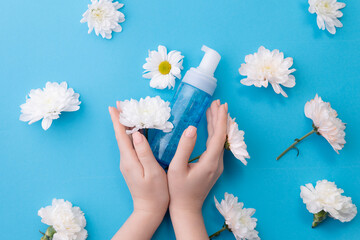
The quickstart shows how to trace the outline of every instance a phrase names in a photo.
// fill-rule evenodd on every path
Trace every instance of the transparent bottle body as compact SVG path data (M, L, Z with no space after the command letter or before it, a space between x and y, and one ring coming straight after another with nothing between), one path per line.
M211 95L186 83L181 83L171 103L171 117L169 121L173 122L174 127L172 131L168 133L163 132L158 130L154 130L154 135L150 144L155 157L162 167L167 167L170 163L176 151L180 139L183 133L183 131L191 125L197 127L209 104L211 100Z

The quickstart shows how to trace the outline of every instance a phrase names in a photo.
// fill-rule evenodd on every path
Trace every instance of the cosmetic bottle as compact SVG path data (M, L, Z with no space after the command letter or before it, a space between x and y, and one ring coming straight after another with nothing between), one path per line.
M152 140L150 144L155 157L163 168L168 167L176 151L180 139L185 129L187 129L190 125L197 127L200 120L208 107L217 85L217 81L214 77L214 73L217 67L221 57L216 51L203 45L201 50L205 52L205 54L200 64L197 68L192 68L188 71L187 71L174 96L170 104L171 110L171 118L168 120L173 123L174 127L172 131L167 133L157 130L155 132Z

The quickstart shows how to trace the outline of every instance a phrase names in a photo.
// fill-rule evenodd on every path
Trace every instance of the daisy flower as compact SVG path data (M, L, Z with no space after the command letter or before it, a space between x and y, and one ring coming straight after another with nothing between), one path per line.
M336 111L332 109L330 103L324 101L316 94L314 99L306 103L305 108L305 113L306 117L312 119L315 129L318 134L323 136L330 144L337 153L340 153L337 151L341 150L346 142L345 139L345 133L344 131L346 127L344 123L337 117L338 115Z
M31 124L42 119L42 127L45 131L50 127L54 119L58 119L61 112L70 112L79 110L79 106L81 102L79 100L79 94L74 92L73 88L68 88L66 81L59 84L56 82L52 83L47 81L45 88L41 89L35 89L31 90L27 98L25 103L20 106L21 110L20 120L25 122L29 121L29 124Z
M339 9L345 8L346 4L341 2L337 2L337 0L309 0L309 12L313 14L316 13L317 15L317 24L319 28L323 30L327 29L331 34L335 34L336 32L336 27L340 28L344 25L337 19L343 16L343 14Z
M244 131L239 130L238 125L235 121L235 117L234 119L231 118L229 113L227 123L227 137L225 145L225 149L230 150L236 158L240 160L244 165L247 165L247 160L246 162L245 158L250 158L250 157L247 151L247 146L244 141Z
M216 236L219 236L222 231L228 230L233 233L237 240L259 240L258 232L255 229L257 223L257 219L252 217L256 210L251 208L247 209L248 208L243 208L244 204L242 202L238 202L238 198L231 194L225 193L225 198L220 204L214 196L214 198L216 207L225 219L225 223L222 229L215 233L210 236L210 240L211 239Z
M125 5L118 2L114 2L111 0L91 0L92 3L88 5L88 9L83 15L83 17L80 22L83 23L88 23L89 31L88 30L89 35L94 29L97 36L101 35L103 38L110 39L112 38L112 32L121 32L122 28L119 23L125 22L125 17L123 13L117 10Z
M181 55L181 52L174 50L168 53L165 46L159 45L158 47L158 51L149 51L149 56L146 60L146 62L143 66L144 70L145 69L143 77L151 80L150 81L150 86L157 89L174 88L175 84L175 78L181 79L181 71L183 68L182 64L184 56Z
M291 88L295 86L295 78L292 74L296 69L290 69L293 64L293 60L291 57L285 58L283 53L276 49L271 52L267 49L261 46L256 53L248 55L244 58L246 63L241 65L239 72L242 75L248 77L241 80L241 84L248 86L254 85L256 87L263 87L267 88L268 84L270 83L277 94L281 93L285 98L287 95L283 90L280 85L286 87Z
M357 208L352 202L351 198L341 195L344 191L336 186L334 182L330 182L326 180L321 180L323 181L318 181L315 187L310 183L300 187L301 191L300 195L309 212L314 214L314 220L312 226L315 227L329 216L342 222L349 222L356 216L357 212Z
M173 129L173 124L168 121L171 115L171 110L169 106L170 103L163 100L158 96L152 98L148 97L144 99L142 98L138 101L133 99L120 102L120 115L119 120L121 124L132 129L127 131L128 134L132 134L140 129L156 129L161 130L164 132L169 132Z
M42 208L38 211L38 215L43 219L41 221L49 226L44 235L41 239L64 240L85 240L87 237L87 230L84 229L86 225L86 220L83 213L79 207L73 207L71 203L62 199L53 199L52 204L53 205Z
M294 143L280 155L277 159L278 160L287 152L291 149L295 147L296 144L303 140L307 137L315 133L324 137L329 143L335 151L339 154L339 150L341 150L346 142L345 139L345 131L346 125L339 119L336 110L332 109L330 103L324 101L316 94L315 98L305 104L305 109L304 109L306 117L312 119L313 123L313 130L301 138L300 139L296 139Z

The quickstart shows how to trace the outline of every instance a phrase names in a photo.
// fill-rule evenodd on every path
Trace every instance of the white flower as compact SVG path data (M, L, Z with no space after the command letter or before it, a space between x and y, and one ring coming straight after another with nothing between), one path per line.
M54 228L56 232L53 236L53 240L85 240L87 237L87 232L84 228L86 225L86 221L83 213L79 207L73 207L71 203L62 199L53 199L52 204L53 205L42 208L38 211L38 215L42 218L42 222Z
M226 149L231 151L235 157L241 161L244 165L247 165L247 160L246 162L245 158L250 158L250 157L247 151L247 146L244 141L244 131L239 130L238 125L235 121L235 117L234 119L231 118L229 113L227 123L227 139L225 145Z
M347 5L346 4L341 2L337 2L337 0L309 0L309 12L313 14L316 13L317 15L317 24L319 28L320 29L325 30L325 28L332 34L336 34L336 27L340 27L339 28L343 27L343 24L337 19L343 16L343 13L338 10L343 8Z
M91 0L92 4L88 4L88 9L83 15L83 17L80 22L83 23L88 23L89 30L88 33L90 34L94 29L97 37L100 33L103 38L110 39L112 38L112 32L121 32L122 28L119 23L125 22L125 17L123 13L117 10L125 5L118 2L112 2L112 0Z
M347 222L352 220L356 216L357 212L357 208L352 202L351 197L346 197L341 195L344 191L336 186L334 182L330 182L326 180L321 180L323 181L318 181L315 187L310 183L300 187L301 191L300 196L305 204L309 212L315 214L324 211L330 214L330 216L343 222Z
M241 83L247 86L253 85L257 87L263 87L267 88L269 82L277 94L281 93L285 98L287 95L283 90L280 85L290 88L295 87L295 77L290 74L296 70L294 69L289 69L293 64L293 59L290 57L284 59L284 54L276 49L271 52L267 49L261 46L256 53L248 55L244 58L246 63L241 65L239 72L242 76L247 76L247 78L241 80Z
M305 116L313 120L313 123L316 128L318 133L322 135L330 144L337 153L339 153L338 150L341 150L346 142L345 139L345 133L344 131L346 127L344 123L339 119L336 111L332 109L330 103L324 101L316 94L315 98L305 104Z
M241 202L238 202L238 198L231 194L225 193L225 198L220 204L214 196L216 207L225 219L225 223L227 227L234 235L237 240L249 239L253 240L260 239L258 236L258 232L255 229L257 223L257 219L252 217L256 210L251 208L247 209L242 207L245 205Z
M159 45L158 47L158 51L149 51L149 57L145 59L147 61L143 66L144 70L145 69L143 77L151 80L150 81L150 87L160 89L170 88L174 88L175 84L175 78L181 79L181 71L183 68L182 64L184 56L181 55L181 52L173 50L168 54L165 46Z
M134 133L140 129L157 129L161 130L165 132L169 132L173 129L173 124L168 121L171 115L171 110L169 106L170 103L163 100L158 96L152 98L148 97L144 99L142 98L138 101L133 99L120 102L120 115L119 120L122 125L129 127L134 129L130 130L126 130L128 134Z
M77 111L80 107L79 94L75 93L72 88L67 89L67 83L63 81L60 85L56 82L52 83L48 82L47 81L46 86L43 90L39 89L35 89L31 90L25 104L20 105L21 111L20 120L25 122L29 121L29 124L31 124L42 119L42 129L47 130L51 125L53 119L57 119L62 112L68 112Z

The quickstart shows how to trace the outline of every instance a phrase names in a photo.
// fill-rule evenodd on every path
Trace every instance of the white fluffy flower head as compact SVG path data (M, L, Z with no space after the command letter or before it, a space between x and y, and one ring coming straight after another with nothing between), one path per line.
M245 205L241 202L238 202L238 198L231 194L225 193L225 198L220 204L214 196L216 207L225 219L225 223L228 229L233 233L237 240L246 240L244 239L254 240L261 239L258 237L258 233L255 229L257 223L257 219L252 217L256 210L251 208L247 209L242 207Z
M343 222L347 222L352 220L356 216L357 212L357 208L352 202L351 198L341 195L344 191L336 186L334 182L330 182L326 180L321 180L323 181L318 181L315 187L310 183L300 187L301 191L300 196L305 204L309 212L315 214L324 211L330 214L330 216Z
M343 16L343 14L339 9L345 8L346 4L341 2L337 2L337 0L309 0L309 12L313 14L316 13L317 15L317 24L319 28L323 30L327 29L331 34L335 34L336 32L336 27L340 27L339 28L343 27L343 24L337 19Z
M149 56L146 60L146 62L143 66L144 70L145 69L143 77L151 80L150 81L150 87L160 89L170 88L174 88L175 84L175 78L181 79L181 71L183 68L182 64L184 56L181 55L181 52L174 50L168 53L165 46L159 45L158 47L158 51L149 51Z
M42 218L42 222L54 228L56 232L53 236L53 240L85 240L87 237L87 232L84 228L86 225L86 221L83 213L79 207L73 207L71 203L62 199L53 199L52 204L53 205L42 208L38 211L38 215Z
M123 13L117 10L125 5L118 2L114 2L111 0L91 0L92 4L88 4L88 9L83 15L83 17L80 22L83 23L88 23L89 31L88 30L89 35L94 29L97 36L100 34L103 38L110 39L112 38L112 32L121 32L122 28L119 23L125 22L125 17Z
M244 58L246 63L241 65L239 72L242 76L247 76L247 78L241 80L241 83L247 86L253 85L257 87L263 87L267 88L268 84L270 83L277 94L281 93L285 98L287 95L281 87L280 85L286 87L291 88L295 86L295 77L290 74L296 70L290 68L293 64L293 60L291 57L285 58L283 53L276 49L271 52L267 49L261 46L256 53L248 55Z
M29 121L29 124L31 124L42 119L42 127L45 131L51 126L53 119L57 119L62 112L68 112L77 111L80 107L79 94L75 93L73 89L67 87L67 83L63 81L60 85L56 82L52 83L47 81L45 89L35 89L31 90L25 103L20 106L21 110L20 120L25 122Z
M247 162L245 158L250 158L250 157L247 151L247 145L245 144L244 137L244 131L239 130L238 125L235 121L235 117L234 119L231 118L229 113L227 121L227 139L225 145L226 149L231 151L235 157L241 161L244 165L247 165Z
M345 133L344 131L346 127L344 123L339 119L336 111L332 109L330 103L324 101L316 94L315 98L305 104L305 109L304 109L306 117L307 117L313 120L313 123L318 133L324 137L330 144L337 153L340 153L337 151L341 150L346 142L345 139Z
M163 100L158 96L152 98L150 97L142 98L138 101L133 99L120 102L120 115L119 119L120 123L127 127L133 128L131 130L127 130L128 134L134 133L140 129L157 129L161 130L165 132L169 132L173 129L173 124L168 121L171 115L171 110L169 106L170 103Z

